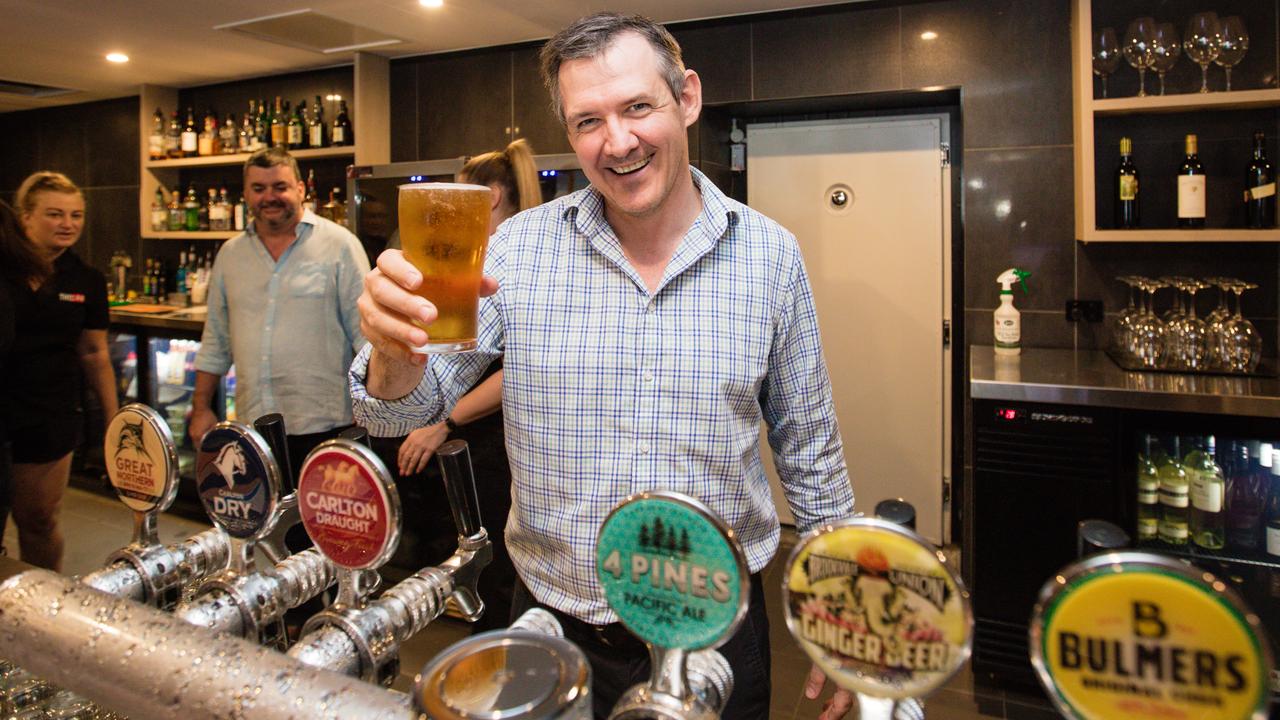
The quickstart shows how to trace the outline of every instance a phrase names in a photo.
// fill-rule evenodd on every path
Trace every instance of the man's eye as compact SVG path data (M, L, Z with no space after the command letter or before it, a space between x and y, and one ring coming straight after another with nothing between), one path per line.
M634 112L642 112L651 109L651 104L642 102L631 105L629 109Z
M590 118L579 121L576 126L576 129L580 132L587 130L593 127L598 123L598 119L594 118Z

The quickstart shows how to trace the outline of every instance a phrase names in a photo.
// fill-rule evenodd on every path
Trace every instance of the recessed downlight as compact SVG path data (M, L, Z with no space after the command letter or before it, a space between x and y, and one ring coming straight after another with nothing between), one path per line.
M113 63L126 63L130 59L128 55L120 52L110 52L105 57L106 60Z
M442 7L444 3L443 0L419 0L419 4L424 7L429 8L438 8Z
M938 33L934 31L926 31L922 32L920 36L922 40L933 40L938 37Z

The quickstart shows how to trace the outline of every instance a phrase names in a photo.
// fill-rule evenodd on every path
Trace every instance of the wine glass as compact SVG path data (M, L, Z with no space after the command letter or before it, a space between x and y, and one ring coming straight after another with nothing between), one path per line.
M1154 58L1153 44L1155 31L1155 23L1152 17L1143 16L1130 22L1122 50L1125 58L1131 66L1138 70L1140 81L1138 96L1145 97L1145 71L1152 65Z
M1199 92L1204 93L1209 92L1207 81L1208 66L1216 59L1220 51L1220 43L1221 25L1216 13L1210 12L1195 13L1189 21L1184 38L1184 50L1189 58L1200 65L1202 70L1202 83Z
M1218 288L1216 307L1208 313L1204 319L1208 332L1207 343L1209 356L1208 361L1210 366L1219 367L1223 365L1221 354L1221 342L1222 332L1226 322L1231 318L1231 313L1227 306L1226 299L1229 285L1236 281L1230 278L1218 277L1209 277L1204 279L1209 286Z
M1123 356L1131 358L1135 356L1134 348L1133 331L1137 321L1141 316L1142 312L1135 301L1135 292L1141 279L1133 276L1118 276L1117 280L1126 284L1129 288L1128 299L1128 306L1120 313L1114 328L1113 338L1115 350Z
M1195 296L1198 291L1210 287L1208 283L1193 279L1188 279L1178 287L1189 295L1187 314L1179 318L1173 326L1175 337L1173 345L1176 349L1176 363L1178 367L1191 370L1202 370L1208 365L1208 325L1197 317Z
M1159 94L1165 95L1165 76L1176 64L1181 52L1181 43L1175 27L1172 23L1159 23L1155 29L1153 39L1153 59L1152 66L1158 75L1160 87Z
M1236 297L1236 312L1225 325L1221 339L1221 353L1226 369L1238 372L1251 372L1256 369L1261 359L1262 342L1257 330L1251 321L1243 317L1241 310L1241 296L1244 291L1258 288L1257 284L1244 282L1235 282L1230 288Z
M1163 282L1140 278L1139 286L1146 294L1146 300L1142 314L1135 324L1133 333L1136 359L1141 366L1149 368L1159 367L1164 351L1164 323L1152 312L1152 307L1155 291L1165 286Z
M1226 77L1225 90L1231 91L1231 68L1242 60L1249 46L1249 37L1242 19L1238 16L1228 16L1221 21L1219 52L1214 62L1224 68Z
M1098 30L1094 33L1093 48L1093 73L1101 77L1102 85L1102 98L1108 97L1107 80L1109 75L1115 72L1121 59L1121 53L1114 28L1106 27Z

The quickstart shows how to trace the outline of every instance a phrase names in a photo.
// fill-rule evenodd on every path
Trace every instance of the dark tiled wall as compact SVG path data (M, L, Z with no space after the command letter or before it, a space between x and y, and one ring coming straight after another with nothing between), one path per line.
M0 114L0 195L9 203L23 179L32 172L49 169L62 172L83 189L86 197L87 218L85 231L76 248L81 257L105 273L109 268L109 260L114 250L123 249L138 257L141 251L138 212L139 173L137 120L138 116L138 98L121 99L44 109Z

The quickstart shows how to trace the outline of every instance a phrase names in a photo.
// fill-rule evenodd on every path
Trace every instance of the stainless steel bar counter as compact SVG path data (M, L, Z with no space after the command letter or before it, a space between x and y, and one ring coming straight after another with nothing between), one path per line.
M1261 417L1280 417L1280 380L1265 378L1127 371L1121 369L1102 351L1024 348L1018 356L996 356L992 346L972 346L970 350L970 397L977 399L1042 402L1069 405L1160 411Z

